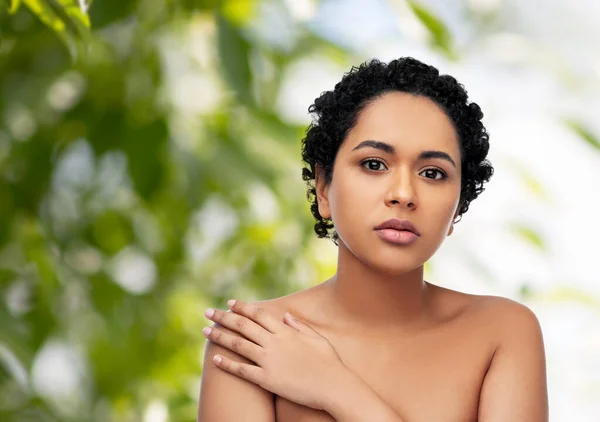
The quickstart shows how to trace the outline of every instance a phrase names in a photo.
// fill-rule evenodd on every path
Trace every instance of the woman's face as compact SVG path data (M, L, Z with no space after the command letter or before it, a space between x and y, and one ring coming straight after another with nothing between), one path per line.
M331 217L340 240L339 247L346 248L357 258L369 266L389 275L400 275L420 267L434 254L446 236L450 234L459 203L461 184L461 158L458 139L453 124L442 109L426 97L395 92L386 94L370 103L358 116L357 122L340 147L334 164L332 181L327 186L322 177L317 177L319 211L324 218ZM374 229L382 223L393 218L411 221L420 236L390 231L382 231ZM386 235L396 236L409 242L397 243L385 239Z

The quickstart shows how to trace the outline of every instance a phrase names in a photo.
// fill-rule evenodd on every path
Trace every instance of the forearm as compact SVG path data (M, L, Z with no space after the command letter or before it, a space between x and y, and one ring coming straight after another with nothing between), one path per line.
M333 391L326 411L338 422L406 422L393 409L366 384L357 376L349 370L340 381L337 388Z

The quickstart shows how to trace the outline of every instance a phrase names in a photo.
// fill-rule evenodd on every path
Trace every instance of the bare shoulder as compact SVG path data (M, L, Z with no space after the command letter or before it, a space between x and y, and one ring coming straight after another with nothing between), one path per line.
M442 318L451 318L460 317L476 324L481 324L490 329L502 331L519 329L523 328L534 329L540 326L537 317L529 307L514 300L498 296L469 294L436 286L436 306Z
M240 363L255 364L242 356L222 346L211 341L207 341L205 348L198 412L198 422L216 422L224 420L272 422L276 420L273 394L257 385L224 371L217 367L213 361L214 356L218 354ZM278 314L281 305L279 300L250 302L258 305L266 312ZM236 337L242 337L239 334L214 322L213 327L218 327L222 331Z
M473 318L476 318L491 328L499 335L503 337L507 335L513 336L518 335L529 335L541 331L539 320L533 311L525 305L516 301L504 297L492 296L472 296L470 310Z
M462 321L461 328L468 327L469 331L475 334L479 342L487 345L487 349L491 353L488 367L484 375L480 391L478 415L478 421L483 422L519 421L548 422L548 399L546 373L546 361L542 331L538 318L530 308L516 301L504 297L466 294L445 289L441 289L439 294L440 300L446 307L455 311L455 320Z
M541 326L536 315L529 307L516 301L503 297L488 295L474 295L440 287L436 287L435 292L434 306L438 323L451 323L456 327L474 334L482 344L486 344L491 357L496 355L498 351L505 349L515 350L515 343L529 350L533 349L543 352L543 343Z
M326 305L323 301L321 294L323 290L323 284L319 284L281 297L260 301L250 302L262 308L267 312L278 317L282 317L286 312L290 312L295 316L307 322L311 320L313 316L319 314L319 309Z
M490 296L481 296L472 298L471 317L487 331L495 346L490 365L484 379L480 395L479 416L478 420L484 422L492 422L509 420L547 422L548 418L548 402L545 354L541 327L538 319L532 310L523 304L506 298ZM511 402L511 407L505 404Z

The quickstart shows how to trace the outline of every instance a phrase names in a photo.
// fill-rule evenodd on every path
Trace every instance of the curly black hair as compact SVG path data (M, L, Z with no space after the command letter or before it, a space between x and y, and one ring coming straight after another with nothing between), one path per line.
M443 109L455 126L460 142L462 168L460 201L457 223L468 209L470 204L484 189L483 184L489 181L493 173L493 168L486 158L489 148L489 135L481 121L483 114L477 103L469 103L467 93L463 85L450 75L440 75L437 68L423 63L411 57L402 57L386 64L375 59L363 63L357 67L353 66L335 86L334 90L323 92L307 110L313 115L313 122L308 126L305 137L302 141L302 156L305 166L302 170L302 178L308 184L307 197L311 203L311 212L317 221L313 229L319 238L330 237L337 246L338 235L333 228L333 224L330 218L323 218L319 212L316 198L315 173L317 165L322 168L324 180L328 184L332 181L334 163L338 150L349 132L356 124L359 113L371 102L389 92L404 92L419 96L427 97Z

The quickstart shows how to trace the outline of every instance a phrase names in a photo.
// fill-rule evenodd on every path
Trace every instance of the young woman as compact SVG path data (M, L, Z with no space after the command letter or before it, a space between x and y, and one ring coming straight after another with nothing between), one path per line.
M272 422L370 421L395 422L481 421L542 422L548 419L547 393L544 348L539 322L528 308L505 298L465 294L440 287L423 280L423 268L492 175L492 167L486 159L489 145L479 105L468 102L467 92L452 76L440 75L437 69L409 57L385 63L374 60L352 69L332 91L324 92L308 110L316 115L303 142L304 180L308 182L316 235L331 238L339 248L337 271L330 279L311 288L280 298L254 303L234 302L230 312L209 309L206 316L217 323L204 331L207 338L198 416L200 422L233 421Z

